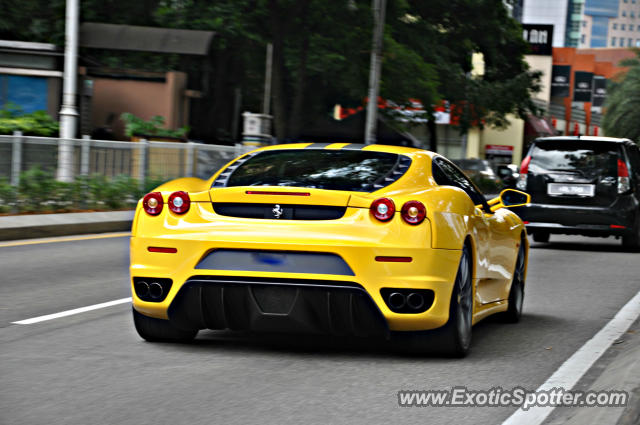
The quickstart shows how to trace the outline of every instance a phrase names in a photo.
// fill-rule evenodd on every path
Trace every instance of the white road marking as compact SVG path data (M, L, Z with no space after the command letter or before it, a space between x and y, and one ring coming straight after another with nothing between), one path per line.
M540 386L536 391L549 390L556 388L562 388L568 391L573 388L580 379L620 336L625 333L628 329L640 316L640 290L603 328L561 365L547 381ZM552 406L541 407L536 406L525 411L520 408L505 421L502 425L540 425L556 407Z
M74 309L52 314L37 317L14 322L11 323L15 324L24 325L32 324L64 317L113 306L126 303L130 303L133 299L130 297L88 306Z
M83 236L67 236L27 240L3 242L0 242L0 247L8 247L30 245L53 243L66 242L89 240L98 239L116 238L120 237L131 236L131 232L116 232L112 233L87 235Z

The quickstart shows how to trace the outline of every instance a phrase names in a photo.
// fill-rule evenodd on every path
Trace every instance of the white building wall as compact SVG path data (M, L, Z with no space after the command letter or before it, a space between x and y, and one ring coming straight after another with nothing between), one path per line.
M523 23L532 24L550 24L554 25L553 47L564 47L567 16L567 12L569 0L525 0L523 8Z

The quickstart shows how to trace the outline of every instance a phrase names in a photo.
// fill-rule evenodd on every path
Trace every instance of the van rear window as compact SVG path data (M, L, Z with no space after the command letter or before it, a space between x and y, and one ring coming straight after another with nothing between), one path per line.
M617 176L617 160L619 156L618 146L614 143L579 140L564 140L559 141L545 141L536 143L531 153L531 160L528 171L535 173L543 173L551 171L580 171L587 175L598 175Z

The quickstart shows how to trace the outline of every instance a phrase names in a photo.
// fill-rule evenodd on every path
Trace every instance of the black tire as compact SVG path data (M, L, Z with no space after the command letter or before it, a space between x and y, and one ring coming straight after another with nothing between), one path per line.
M550 236L549 232L545 232L537 231L533 233L533 239L535 242L544 243L548 243L550 238Z
M470 247L465 244L462 253L451 298L448 321L443 327L427 332L417 332L413 335L411 347L415 350L461 358L467 355L470 350L472 329L473 301L472 271L471 252Z
M637 218L636 218L634 227L631 233L626 235L623 235L622 240L622 244L624 248L632 251L636 251L640 250L640 212Z
M504 321L510 323L517 323L520 319L522 314L525 289L525 273L526 263L525 244L522 240L518 253L514 270L513 278L508 299L508 309L503 315Z
M136 330L140 336L147 341L152 342L188 342L194 339L199 330L192 330L185 330L174 327L168 320L157 319L146 316L133 309L133 317Z

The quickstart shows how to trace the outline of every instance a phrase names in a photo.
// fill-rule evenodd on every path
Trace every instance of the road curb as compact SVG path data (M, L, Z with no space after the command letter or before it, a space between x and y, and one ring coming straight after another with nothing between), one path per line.
M632 328L632 333L627 332L620 341L625 346L606 367L589 387L589 391L628 391L629 399L626 408L616 407L575 407L567 409L552 421L545 422L545 424L552 425L560 424L567 425L637 425L640 418L640 339L635 333L638 329L640 322L636 321Z
M0 241L74 235L123 231L130 231L135 211L125 211L78 213L46 214L0 217Z

